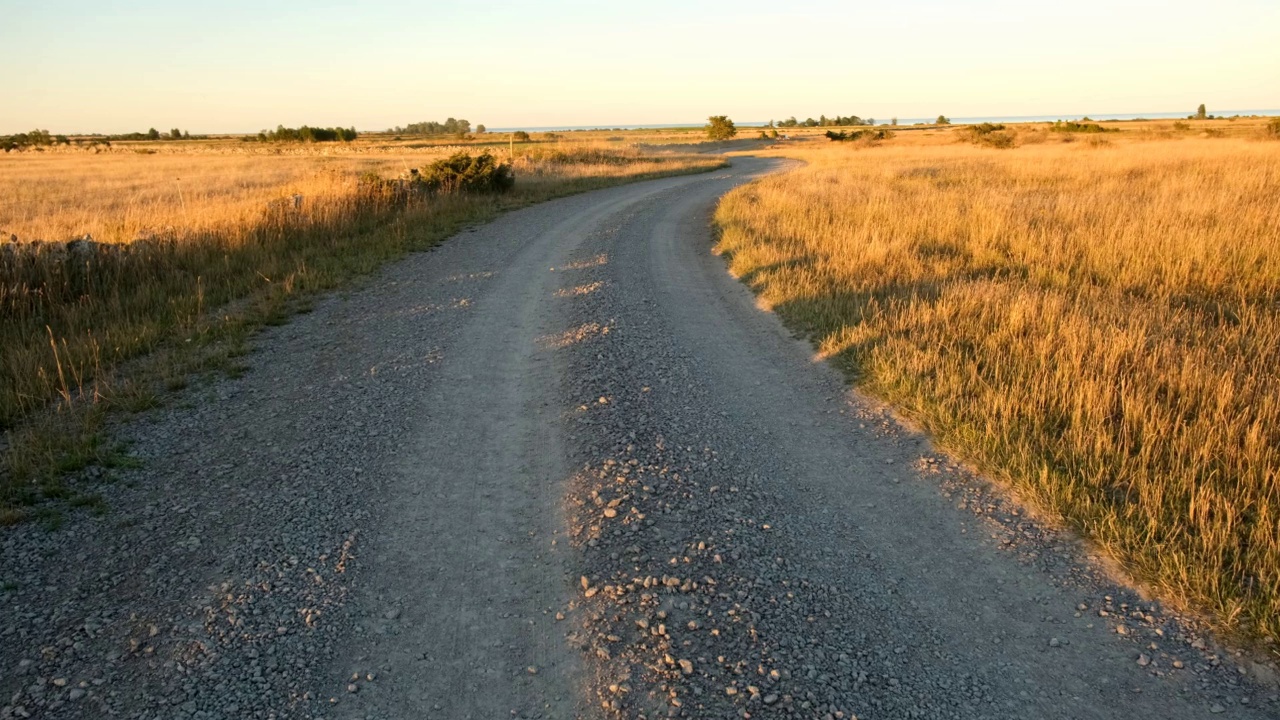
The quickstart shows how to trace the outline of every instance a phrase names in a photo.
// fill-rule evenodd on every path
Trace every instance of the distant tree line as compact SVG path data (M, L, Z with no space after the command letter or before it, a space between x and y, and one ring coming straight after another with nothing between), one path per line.
M145 132L139 132L111 135L106 136L106 140L129 141L145 141L191 139L189 132L185 132L177 128L173 128L167 133L162 133L154 127Z
M7 136L0 136L0 150L9 151L62 145L81 144L87 140L91 145L105 144L109 146L111 141L192 139L190 133L174 127L166 135L153 128L146 132L138 132L108 135L95 134L79 137L73 140L62 134L55 135L46 130L38 130Z
M299 128L288 128L280 124L274 131L264 130L257 135L257 140L261 142L332 142L336 141L349 142L354 140L358 137L358 133L354 127L348 128L337 127L333 128L310 127L305 125Z
M864 119L856 115L828 117L822 114L818 119L810 118L800 121L794 116L777 122L770 120L766 127L792 128L797 127L831 127L854 126L867 126L876 124L874 118Z
M6 152L24 149L30 147L42 147L63 144L70 144L70 140L64 135L52 135L48 130L38 130L7 136L0 136L0 148Z
M398 126L387 131L397 134L426 135L450 135L461 136L472 132L471 124L468 120L449 117L445 122L428 121L413 123L403 127ZM477 132L484 132L483 124L477 127Z

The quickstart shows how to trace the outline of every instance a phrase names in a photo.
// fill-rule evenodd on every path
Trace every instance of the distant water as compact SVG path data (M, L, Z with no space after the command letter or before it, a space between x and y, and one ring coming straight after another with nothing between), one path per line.
M1184 119L1195 111L1176 112L1124 113L1068 113L1052 115L949 117L954 124L1050 122L1061 120L1077 120L1087 117L1093 120ZM614 130L663 129L701 127L706 121L685 123L564 126L535 126L488 128L488 132L511 132L519 130L539 132L563 132L579 130ZM1280 109L1265 110L1215 110L1210 113L1219 117L1258 115L1280 116ZM917 123L933 123L935 116L930 118L898 118L898 125L907 126ZM764 127L768 121L735 122L738 127ZM876 125L889 125L889 118L876 118Z

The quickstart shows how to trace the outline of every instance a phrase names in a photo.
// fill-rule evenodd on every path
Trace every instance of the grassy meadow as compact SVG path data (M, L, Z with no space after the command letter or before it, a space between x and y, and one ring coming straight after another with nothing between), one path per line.
M1008 482L1021 496L1107 550L1130 574L1165 599L1207 614L1220 629L1266 643L1280 639L1280 201L1280 145L1262 119L1102 123L1111 133L1054 132L1045 123L996 130L1011 137L994 145L963 128L905 129L886 141L834 143L811 132L773 151L807 161L805 167L737 189L724 199L715 216L730 266L786 323L809 334L816 347L860 384L927 428L942 445Z
M103 442L102 426L109 411L150 408L166 390L183 387L193 373L210 370L237 372L251 332L306 308L308 296L351 282L410 250L426 248L468 224L484 221L502 211L565 194L645 178L707 170L724 165L721 157L590 136L553 139L535 137L533 142L510 145L505 142L403 141L375 137L348 144L258 144L233 140L118 143L109 149L64 148L0 154L0 481L0 520L19 521L48 499L77 499L63 475L87 465L127 461ZM514 165L516 187L501 195L445 193L404 197L368 181L370 177L396 178L461 149L474 154L487 150ZM89 236L95 244L66 244Z

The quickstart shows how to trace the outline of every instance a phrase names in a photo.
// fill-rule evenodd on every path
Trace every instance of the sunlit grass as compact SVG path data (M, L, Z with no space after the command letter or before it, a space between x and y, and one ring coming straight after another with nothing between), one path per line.
M1103 145L1044 138L1007 150L973 147L942 131L867 148L799 146L807 167L733 191L716 214L731 268L789 323L810 333L818 348L865 386L928 427L945 445L989 470L1111 552L1133 575L1169 599L1209 613L1220 627L1256 637L1280 637L1280 208L1280 142L1259 140L1257 122L1231 139L1141 126Z

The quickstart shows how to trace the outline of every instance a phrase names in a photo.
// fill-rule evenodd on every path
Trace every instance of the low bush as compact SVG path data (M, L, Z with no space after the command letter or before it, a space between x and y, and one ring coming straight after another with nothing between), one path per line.
M1280 139L1280 117L1276 117L1271 119L1268 123L1265 130L1266 135L1274 139Z
M459 152L435 162L420 171L417 181L423 183L426 189L433 193L480 193L505 192L514 187L515 177L511 165L500 162L487 152L474 156L464 152Z
M825 134L826 137L835 142L855 141L876 142L890 139L895 136L892 131L884 129L878 129L876 130L859 130L847 132L843 131L837 132L828 130Z
M991 147L1001 149L1007 149L1015 147L1016 133L1002 124L994 124L986 122L980 124L968 126L958 131L963 138L976 145Z
M1117 132L1115 129L1108 129L1096 123L1069 121L1056 121L1049 129L1053 132L1094 133Z

